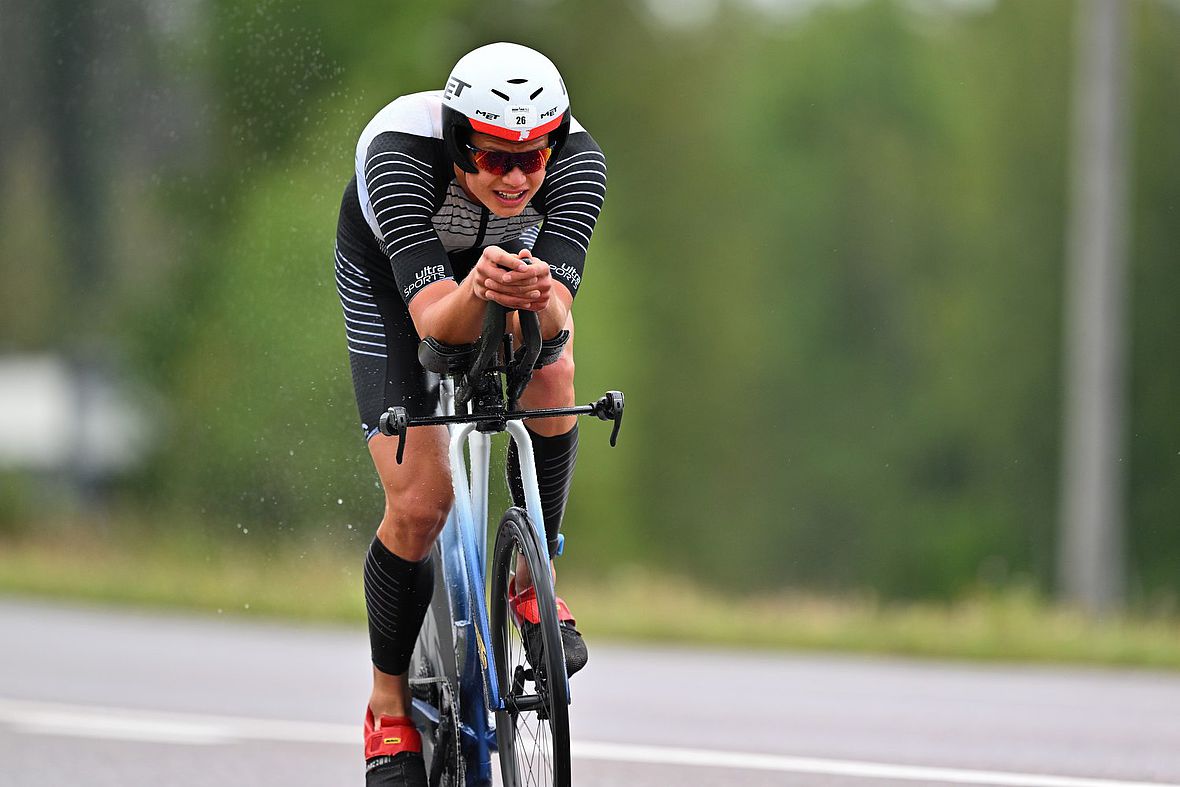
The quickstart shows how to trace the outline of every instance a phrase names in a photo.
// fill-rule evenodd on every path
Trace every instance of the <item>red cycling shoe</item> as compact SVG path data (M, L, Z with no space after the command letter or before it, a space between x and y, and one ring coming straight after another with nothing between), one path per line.
M394 717L382 715L376 723L371 708L367 708L365 722L366 787L426 787L427 779L422 752L421 736L409 717Z
M530 586L524 590L511 594L509 598L509 605L521 634L529 663L537 668L542 647L542 639L540 629L539 607L534 587ZM584 667L588 660L588 653L583 637L575 627L575 620L566 603L558 597L556 603L563 647L567 676L571 676Z

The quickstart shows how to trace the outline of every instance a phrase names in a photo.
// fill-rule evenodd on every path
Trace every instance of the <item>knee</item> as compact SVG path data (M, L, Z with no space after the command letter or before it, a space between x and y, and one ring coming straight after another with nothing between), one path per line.
M399 494L387 495L386 514L380 527L379 538L388 545L396 543L402 545L403 552L423 556L428 553L444 524L453 503L453 493L448 479L445 483L429 483L418 485Z
M442 527L453 503L453 493L448 483L445 488L416 490L403 496L393 508L393 517L403 531L433 538Z
M528 388L528 398L531 407L561 407L570 405L574 399L574 359L568 351L553 363L535 371Z

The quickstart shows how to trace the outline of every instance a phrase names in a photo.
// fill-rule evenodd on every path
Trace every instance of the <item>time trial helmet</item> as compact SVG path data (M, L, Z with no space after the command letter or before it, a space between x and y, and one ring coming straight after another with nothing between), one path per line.
M466 172L478 172L467 150L471 132L477 131L513 142L532 140L547 134L553 152L548 161L555 161L568 135L570 123L569 99L562 79L555 65L541 53L522 45L500 42L479 47L462 57L452 69L443 92L442 117L444 143L453 162Z

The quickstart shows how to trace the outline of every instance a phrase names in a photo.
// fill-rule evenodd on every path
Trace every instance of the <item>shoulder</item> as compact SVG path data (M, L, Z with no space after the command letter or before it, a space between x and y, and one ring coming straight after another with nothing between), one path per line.
M552 162L547 174L546 183L550 188L544 190L551 194L558 183L573 182L586 183L587 179L598 182L601 188L605 188L607 173L606 158L600 146L591 134L575 121L572 121L570 131L557 159Z
M441 91L436 90L410 94L398 97L377 112L363 133L377 134L387 131L401 132L429 138L441 138Z
M587 129L578 122L576 118L571 118L570 131L559 159L553 163L555 167L565 164L576 164L605 170L605 155L597 142Z
M357 156L362 159L375 138L387 134L393 134L403 139L406 145L413 146L418 139L418 145L428 146L432 140L441 140L441 91L428 91L400 96L378 111L363 130L357 144Z

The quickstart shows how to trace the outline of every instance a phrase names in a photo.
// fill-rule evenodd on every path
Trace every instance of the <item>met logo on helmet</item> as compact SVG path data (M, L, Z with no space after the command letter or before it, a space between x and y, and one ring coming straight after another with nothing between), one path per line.
M555 106L544 112L540 116L542 120L553 117L557 115L558 108L559 107Z
M464 88L471 87L471 84L464 81L456 77L452 76L448 81L444 94L444 99L450 100L453 97L459 97L462 93Z

